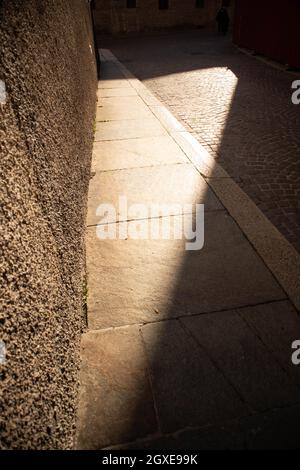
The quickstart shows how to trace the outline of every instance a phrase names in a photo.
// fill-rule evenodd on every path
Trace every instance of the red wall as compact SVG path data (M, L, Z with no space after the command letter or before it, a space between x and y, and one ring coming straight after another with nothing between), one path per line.
M300 0L236 0L235 5L235 16L233 32L233 38L234 42L242 47L245 47L278 61L294 67L300 67Z

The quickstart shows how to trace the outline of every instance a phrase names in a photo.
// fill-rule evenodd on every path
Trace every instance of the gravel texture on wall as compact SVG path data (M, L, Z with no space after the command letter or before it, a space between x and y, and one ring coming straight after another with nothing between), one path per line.
M84 229L92 147L97 83L89 5L86 0L0 0L0 112L1 194L1 274L0 345L1 349L0 440L3 449L72 449L76 423L80 337L84 326L85 268Z

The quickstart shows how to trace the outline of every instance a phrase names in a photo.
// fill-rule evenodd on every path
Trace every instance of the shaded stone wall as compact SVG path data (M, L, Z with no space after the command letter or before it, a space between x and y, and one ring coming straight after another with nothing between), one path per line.
M222 0L204 0L202 8L196 8L196 0L169 0L169 8L166 10L159 10L159 0L136 0L136 8L126 8L127 0L96 0L96 10L95 15L97 31L101 32L116 33L141 31L172 27L182 25L204 26L214 21L218 8L221 6Z
M1 283L0 338L6 349L6 361L1 360L0 431L1 448L54 449L72 447L76 417L80 336L85 324L84 305L85 288L84 283L85 262L84 237L87 191L89 181L95 107L96 74L89 6L87 0L0 0L0 76L1 92L0 96L1 208L1 272L4 279Z
M283 2L279 0L266 0L262 2L258 0L253 0L250 2L246 0L236 0L235 19L235 24L233 38L235 43L240 46L247 48L277 61L295 68L300 68L300 55L299 51L300 37L299 19L300 15L300 2L297 0L291 0L287 2Z

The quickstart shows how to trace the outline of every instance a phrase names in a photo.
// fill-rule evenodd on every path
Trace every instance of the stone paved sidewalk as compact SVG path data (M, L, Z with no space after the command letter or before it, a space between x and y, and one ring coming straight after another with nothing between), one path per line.
M101 47L109 47L128 67L175 115L224 168L288 240L300 251L300 106L293 105L291 101L291 82L300 77L273 68L238 51L231 43L229 38L217 37L215 33L198 30L153 36L112 38L100 38Z
M107 51L103 51L102 79L99 83L97 117L87 224L88 328L82 339L82 364L77 447L81 449L124 448L173 449L276 448L299 448L300 422L300 369L291 363L291 343L300 337L299 298L298 275L300 271L299 255L234 185L230 177L147 89L136 79ZM97 236L97 224L101 223L95 211L100 203L118 204L118 196L126 196L129 203L203 203L205 207L205 240L203 250L186 252L184 240L151 240L117 239L100 240ZM135 224L125 218L117 226ZM180 220L182 215L173 215L173 221ZM281 253L285 254L285 263L280 263ZM160 219L151 219L152 224L160 224ZM109 218L105 226L116 225Z

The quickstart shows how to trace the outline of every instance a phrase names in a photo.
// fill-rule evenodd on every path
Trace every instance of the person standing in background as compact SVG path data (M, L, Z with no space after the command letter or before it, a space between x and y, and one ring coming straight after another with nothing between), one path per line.
M216 18L216 20L218 24L218 32L221 34L226 35L228 31L229 27L230 20L228 12L226 7L223 6L218 12Z

